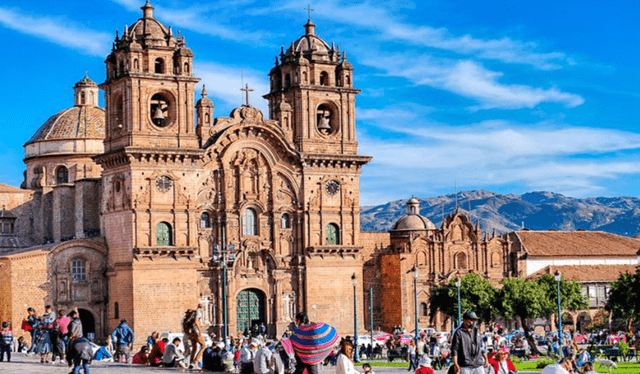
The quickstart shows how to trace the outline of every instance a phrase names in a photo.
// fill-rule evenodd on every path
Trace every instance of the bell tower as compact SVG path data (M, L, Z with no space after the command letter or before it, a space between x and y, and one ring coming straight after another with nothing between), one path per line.
M105 94L105 126L104 153L93 158L102 168L102 191L100 212L107 245L109 299L107 312L108 329L114 328L120 318L127 318L137 332L143 336L155 329L175 331L180 329L179 322L185 310L196 306L201 297L197 286L201 255L197 240L196 181L201 173L203 151L195 128L194 85L200 80L192 75L193 54L180 34L175 36L172 30L153 17L153 8L148 1L142 8L142 17L120 35L116 32L112 50L106 60L106 80L101 86ZM210 119L213 106L209 100L203 107ZM162 318L149 318L160 308L164 311Z
M195 130L193 105L183 105L194 102L194 85L200 80L192 75L192 65L193 53L186 45L185 38L179 35L175 37L171 27L167 27L153 17L153 8L148 1L142 8L143 16L130 27L125 26L122 37L117 31L111 54L106 59L106 80L100 87L105 91L106 125L105 152L107 153L131 146L137 147L146 146L153 140L154 145L170 148L199 148Z
M283 46L270 73L270 92L263 97L269 101L270 118L278 120L286 133L290 124L291 130L290 136L299 151L310 154L325 153L351 155L357 154L357 145L355 133L355 96L361 91L353 87L353 67L347 60L346 53L341 53L338 47L328 44L315 34L315 26L309 18L305 26L305 34L291 44L285 53ZM293 114L291 119L289 108L292 108Z

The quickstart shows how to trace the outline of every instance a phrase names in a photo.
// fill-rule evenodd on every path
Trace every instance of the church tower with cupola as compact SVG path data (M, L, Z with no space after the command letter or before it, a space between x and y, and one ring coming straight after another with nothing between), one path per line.
M160 325L176 330L186 307L193 308L199 302L197 269L202 266L197 241L195 198L197 186L191 182L198 179L203 155L194 122L194 86L200 80L192 75L193 52L186 46L185 38L154 18L152 5L147 1L142 8L142 17L120 34L116 32L112 50L106 60L106 80L101 86L105 93L106 129L103 154L94 158L103 168L101 212L103 229L109 249L108 259L109 294L107 320L110 329L116 326L120 318L127 318L137 331L148 332ZM159 319L173 321L168 325Z

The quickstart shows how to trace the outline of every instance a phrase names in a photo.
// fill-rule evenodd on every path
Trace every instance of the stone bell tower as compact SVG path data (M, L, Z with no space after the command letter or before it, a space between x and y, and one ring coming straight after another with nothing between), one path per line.
M137 334L144 336L153 329L178 332L180 319L187 308L194 308L199 301L197 271L200 255L197 243L197 213L195 209L195 184L189 181L198 180L203 155L194 124L194 85L200 80L192 75L193 54L182 37L153 17L153 8L148 1L142 8L143 14L131 27L125 26L122 36L116 33L112 51L106 60L106 80L101 86L105 93L106 129L104 153L94 158L103 168L101 213L108 249L109 296L107 322L108 328L114 328L122 317L133 324Z
M338 47L328 44L315 33L315 24L308 18L304 35L294 41L286 51L282 48L270 73L270 92L263 97L269 101L270 118L278 121L285 135L300 154L302 167L302 192L301 207L306 214L303 222L304 250L297 262L304 265L303 307L310 313L310 318L324 321L333 325L340 331L350 331L345 321L351 319L352 311L343 300L352 300L351 283L355 282L356 289L361 291L363 278L359 212L359 177L362 168L372 157L357 155L355 123L355 97L361 91L353 87L353 67L347 60L346 53L340 51ZM317 282L330 277L331 282ZM363 296L358 292L359 300Z
M271 119L279 120L284 130L293 141L300 152L308 153L357 154L357 146L355 132L355 96L361 91L353 87L353 67L347 60L346 53L341 53L339 47L331 46L315 34L315 26L309 18L305 26L306 33L293 43L286 51L282 48L279 58L270 73L270 92L264 96L269 102Z

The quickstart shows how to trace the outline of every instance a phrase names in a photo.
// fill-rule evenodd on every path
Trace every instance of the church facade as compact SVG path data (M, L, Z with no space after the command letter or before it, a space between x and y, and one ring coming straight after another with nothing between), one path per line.
M359 154L356 139L354 68L339 49L316 36L314 23L308 21L303 35L282 50L270 72L270 91L263 96L270 103L267 116L250 104L248 86L246 103L226 117L213 118L214 105L204 87L196 103L193 54L184 39L154 17L152 5L145 3L142 17L117 36L106 62L106 80L99 86L86 76L74 86L74 106L49 118L25 145L25 180L21 188L0 185L0 319L13 321L15 330L31 305L40 313L46 303L64 311L78 306L85 330L103 338L125 317L139 336L145 337L152 331L178 331L185 310L204 304L206 321L219 337L227 323L230 335L264 322L270 336L280 336L291 324L297 311L306 311L312 319L333 324L343 336L353 333L355 308L360 333L370 329L369 311L373 311L373 327L389 331L393 325L414 326L412 269L418 268L419 325L447 329L450 323L444 315L429 322L426 313L430 289L471 271L481 274L497 286L504 277L523 276L525 247L516 236L486 235L459 210L449 215L439 229L419 213L419 203L413 199L407 202L407 213L390 232L372 233L360 231L359 174L371 158ZM98 107L99 88L103 89L105 109ZM625 254L627 262L637 264L638 255Z

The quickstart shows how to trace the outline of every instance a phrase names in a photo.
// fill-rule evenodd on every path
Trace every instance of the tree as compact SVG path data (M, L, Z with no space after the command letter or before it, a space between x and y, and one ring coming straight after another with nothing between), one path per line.
M539 282L528 280L521 278L505 278L503 281L503 287L498 293L495 304L498 310L498 313L507 319L512 319L519 318L530 347L533 354L540 354L530 332L528 325L528 321L543 316L548 304L547 295L544 288Z
M611 312L613 317L628 319L627 330L633 334L633 321L640 319L640 305L638 301L640 298L640 267L638 267L635 274L621 274L617 281L611 282L607 303L605 309Z
M550 318L557 310L557 283L552 275L546 274L536 281L519 278L504 278L503 287L497 295L495 304L499 314L508 319L519 318L533 354L540 354L532 337L529 322L536 318L543 317ZM581 291L581 286L576 282L568 282L561 280L560 285L561 303L562 309L577 309L587 306Z
M471 310L475 311L482 320L486 322L494 320L495 315L494 300L496 291L487 280L477 274L469 273L461 278L460 296L461 300L461 313ZM455 280L452 278L446 286L432 289L429 302L430 308L430 317L432 321L439 310L448 316L454 316L457 323L458 306L457 297L457 288L455 284Z

